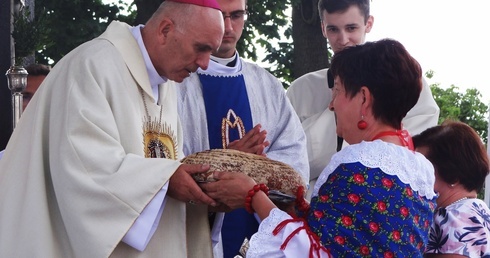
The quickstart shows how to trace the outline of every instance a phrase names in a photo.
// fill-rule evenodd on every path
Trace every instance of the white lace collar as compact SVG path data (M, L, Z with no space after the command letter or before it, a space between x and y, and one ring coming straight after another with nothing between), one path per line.
M325 183L329 176L340 164L347 163L352 163L359 162L367 167L374 168L380 168L385 174L397 176L402 182L411 186L414 191L418 191L420 195L425 196L429 199L435 198L434 185L435 180L434 173L434 169L431 163L420 153L411 151L406 148L379 140L369 142L363 142L345 147L333 156L330 162L320 175L314 187L313 196L316 196L320 187Z
M200 74L205 74L213 76L222 77L235 77L241 74L242 68L242 61L238 54L239 53L236 53L237 57L237 61L234 67L230 67L211 60L209 63L208 67L205 71L200 68L196 72Z

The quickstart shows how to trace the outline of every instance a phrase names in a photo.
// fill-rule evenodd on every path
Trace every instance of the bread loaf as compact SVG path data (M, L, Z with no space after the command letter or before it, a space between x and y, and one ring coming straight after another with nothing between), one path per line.
M291 197L295 197L298 186L307 187L299 173L295 171L292 167L282 162L276 161L263 156L252 154L230 149L214 149L191 154L180 161L185 164L210 164L210 170L205 173L194 174L193 177L198 182L207 182L214 181L213 174L214 171L224 171L244 173L254 179L258 184L265 183L274 194L274 190Z

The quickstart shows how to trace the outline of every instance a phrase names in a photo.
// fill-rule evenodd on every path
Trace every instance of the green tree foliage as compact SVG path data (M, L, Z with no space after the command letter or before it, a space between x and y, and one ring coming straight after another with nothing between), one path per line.
M100 0L76 0L72 1L56 0L36 0L35 17L46 17L41 25L49 29L45 34L49 40L40 48L36 49L37 53L37 62L46 63L51 59L55 63L75 47L101 34L112 20L118 20L126 22L132 25L145 22L163 0L136 0L129 4L125 1L120 0L115 4L105 4ZM249 18L237 47L240 55L254 61L258 61L258 46L263 47L268 52L262 61L270 63L274 67L271 72L286 81L291 81L290 70L292 58L291 27L287 27L289 16L286 11L290 5L289 0L266 0L262 1L248 1ZM138 13L134 8L135 6L142 12Z
M290 5L290 0L266 0L262 1L247 1L249 16L242 37L238 44L237 49L241 55L257 62L258 57L256 44L259 45L265 49L267 54L262 61L272 64L274 68L269 70L276 76L286 82L290 82L292 79L291 75L292 57L293 50L291 41L292 29L288 22L290 14L285 13Z
M481 101L482 94L477 89L473 88L468 89L463 93L460 92L458 86L452 85L448 88L444 89L438 86L440 84L432 84L430 87L434 98L437 104L440 108L439 124L446 120L457 120L465 123L472 127L480 136L486 144L488 140L488 106ZM430 78L432 77L430 73L425 75Z
M15 63L21 65L24 58L35 52L33 51L39 50L46 46L50 46L50 42L47 37L50 32L48 27L42 25L45 23L44 14L40 14L37 19L33 19L33 16L29 8L24 8L18 12L14 14L14 28L12 34L14 40L15 48Z
M71 50L83 43L100 35L111 21L119 19L126 20L128 16L119 15L121 9L114 5L103 4L101 0L74 0L70 1L58 0L36 0L35 5L35 20L38 24L42 24L46 29L45 36L48 40L41 49L37 49L36 60L41 63L47 63L51 60L55 63Z

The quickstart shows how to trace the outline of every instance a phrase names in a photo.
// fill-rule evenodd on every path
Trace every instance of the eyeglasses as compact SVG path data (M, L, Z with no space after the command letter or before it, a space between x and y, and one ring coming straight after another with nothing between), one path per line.
M228 15L227 15L224 13L222 13L223 19L226 20L226 18L230 18L230 19L232 22L243 21L247 20L248 16L248 12L245 10L240 10L232 12Z

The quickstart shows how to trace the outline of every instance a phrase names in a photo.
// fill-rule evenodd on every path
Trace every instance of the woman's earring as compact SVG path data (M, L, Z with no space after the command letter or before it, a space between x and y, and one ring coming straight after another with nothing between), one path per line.
M365 116L361 115L361 120L357 123L357 127L361 130L362 130L366 129L368 125L366 121L364 121L364 117Z

